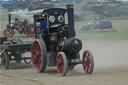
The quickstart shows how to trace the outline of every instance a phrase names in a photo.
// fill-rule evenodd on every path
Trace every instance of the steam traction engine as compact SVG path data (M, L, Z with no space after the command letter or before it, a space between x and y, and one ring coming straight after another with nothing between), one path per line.
M93 56L92 55L90 51L86 50L83 54L82 60L80 59L80 55L79 51L80 51L82 47L82 43L80 39L76 38L75 39L74 21L73 9L73 5L67 5L67 9L58 8L54 8L48 9L43 11L43 13L37 14L34 15L35 31L36 29L36 23L40 22L40 20L44 18L43 15L46 15L47 17L47 24L48 26L47 31L47 35L45 38L42 32L40 35L40 38L34 41L32 47L32 61L33 67L37 69L38 72L44 72L46 68L47 64L49 66L56 66L58 74L65 76L68 70L72 70L77 64L82 64L84 69L85 73L90 74L93 72L94 64ZM66 22L66 18L68 18L67 23L68 21L68 25ZM38 37L36 32L36 37Z
M14 34L14 29L16 29L20 34L24 33L25 26L27 25L27 20L24 20L24 22L19 21L18 18L15 18L15 22L13 24L11 21L11 14L9 14L8 17L8 21L7 28L5 29L3 33L5 37L10 38L12 38Z
M25 34L29 37L32 38L30 37L34 37L35 33L34 35L34 28L33 24L29 24L26 19L22 22L17 19L19 18L15 18L15 19L14 23L10 22L12 21L11 18L11 14L9 14L8 17L8 22L7 27L4 31L3 33L5 37L10 38L12 38L14 35L14 30L17 30L20 34L24 33ZM39 30L38 29L38 31L39 31Z

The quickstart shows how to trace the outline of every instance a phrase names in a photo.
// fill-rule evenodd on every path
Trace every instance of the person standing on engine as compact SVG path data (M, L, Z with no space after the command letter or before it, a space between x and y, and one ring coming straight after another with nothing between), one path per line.
M47 16L45 14L44 18L40 21L40 32L45 31L47 31Z
M45 40L46 45L47 45L48 37L47 22L47 16L45 14L43 18L40 22L40 29L41 35L40 33L40 38Z
M14 22L16 25L19 21L18 17L17 19L16 17Z

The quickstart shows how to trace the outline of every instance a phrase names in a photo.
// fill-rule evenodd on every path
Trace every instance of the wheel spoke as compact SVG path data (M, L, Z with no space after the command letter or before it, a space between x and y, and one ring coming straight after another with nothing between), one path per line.
M89 68L88 69L90 73L91 70L91 64L89 64Z
M38 71L40 69L40 65L38 64L36 66Z
M85 70L87 73L88 71L88 67L86 65Z
M41 63L41 56L39 56L38 61L39 66Z
M32 56L32 60L33 64L36 64L36 60L35 56Z
M65 72L64 71L64 65L65 64L61 63L61 73Z
M37 42L36 48L38 52L39 55L41 52L40 48L38 43Z
M87 68L87 72L89 72L90 66L88 63Z
M57 66L58 66L60 61L58 57L56 61L57 62Z

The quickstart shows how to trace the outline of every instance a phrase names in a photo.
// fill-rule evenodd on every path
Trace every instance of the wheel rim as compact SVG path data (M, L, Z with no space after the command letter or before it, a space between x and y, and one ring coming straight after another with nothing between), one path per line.
M91 74L93 70L93 66L92 55L89 53L91 52L85 51L83 55L83 68L85 72L86 73L87 73Z
M32 50L32 62L34 67L39 71L41 66L42 59L41 50L39 43L36 41L33 43Z
M30 24L26 26L25 32L28 37L34 37L35 35L34 30L34 26L31 24Z
M63 74L64 72L64 62L63 57L60 53L57 57L56 63L57 65L56 64L57 68L58 73Z
M4 36L8 38L9 38L13 37L14 33L13 29L9 28L8 28L4 30Z

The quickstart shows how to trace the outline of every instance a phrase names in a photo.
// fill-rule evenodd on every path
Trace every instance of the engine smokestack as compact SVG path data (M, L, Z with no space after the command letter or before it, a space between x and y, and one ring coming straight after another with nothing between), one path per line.
M67 5L67 9L68 17L69 31L70 33L69 32L69 37L75 37L75 33L74 24L74 5Z
M10 25L11 21L11 14L9 12L8 17L8 22Z

